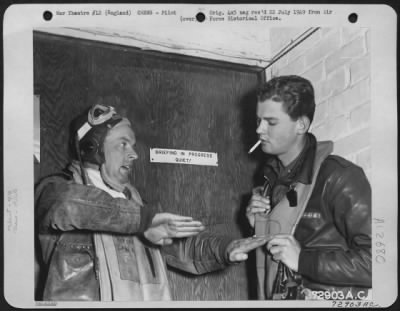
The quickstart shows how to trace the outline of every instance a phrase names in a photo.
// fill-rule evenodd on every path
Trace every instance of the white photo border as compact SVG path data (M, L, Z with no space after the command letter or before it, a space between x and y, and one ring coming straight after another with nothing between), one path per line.
M161 6L194 16L197 12L206 10L212 5L204 4L32 4L11 5L4 14L3 42L4 56L4 234L4 294L7 302L14 307L25 308L42 308L46 306L61 308L103 307L107 308L126 307L157 308L172 307L219 307L223 308L230 307L295 307L299 308L322 307L334 307L332 301L251 301L139 302L120 303L96 302L85 303L73 302L34 302L34 252L33 221L34 217L33 200L33 172L32 157L34 153L33 136L33 29L59 27L82 27L95 24L106 27L110 20L91 17L82 18L67 16L48 22L43 20L43 11L68 10L110 8L129 9L133 10ZM340 27L347 23L349 14L355 12L359 15L358 27L368 27L371 31L371 112L372 172L371 177L373 217L373 245L372 249L373 269L373 306L385 307L390 306L397 298L397 206L397 129L396 28L397 16L393 9L385 5L317 5L221 4L212 6L213 9L238 9L248 7L323 9L329 8L336 13L331 16L290 17L280 24L276 23L262 24L269 27L312 26ZM148 19L143 19L143 27L152 22ZM180 23L171 17L170 23ZM119 22L128 22L122 16Z

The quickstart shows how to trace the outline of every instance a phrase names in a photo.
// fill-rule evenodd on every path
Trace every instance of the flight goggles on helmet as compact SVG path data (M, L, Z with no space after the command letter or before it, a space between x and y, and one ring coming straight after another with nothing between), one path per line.
M103 124L108 123L112 127L117 123L121 121L122 117L116 112L114 107L110 106L106 106L99 104L94 105L88 112L87 121L77 130L78 140L80 140L94 127Z

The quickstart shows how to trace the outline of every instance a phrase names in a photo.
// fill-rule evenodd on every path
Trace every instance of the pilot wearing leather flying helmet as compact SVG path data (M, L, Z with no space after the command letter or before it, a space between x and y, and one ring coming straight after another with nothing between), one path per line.
M129 181L129 177L133 162L138 156L135 150L136 138L129 120L117 114L113 107L96 105L72 122L70 144L72 161L64 174L46 178L35 188L35 200L39 237L44 265L42 272L46 274L42 300L87 300L120 301L170 300L171 296L164 262L179 269L195 274L201 274L224 268L230 263L247 259L247 252L266 242L264 238L233 240L228 237L212 235L204 231L204 224L189 217L166 213L154 213L152 208L144 203L138 191ZM160 251L169 255L163 258Z

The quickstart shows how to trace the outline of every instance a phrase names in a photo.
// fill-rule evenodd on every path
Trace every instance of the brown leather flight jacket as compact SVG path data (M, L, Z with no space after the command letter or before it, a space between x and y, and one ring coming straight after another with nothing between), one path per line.
M144 251L133 255L128 246L121 244L117 245L118 262L120 273L128 277L132 274L132 266L137 265L139 261L136 256L144 256L142 261L145 266L138 266L141 276L144 272L146 277L138 279L138 287L142 290L151 290L151 293L143 293L143 297L156 297L152 300L171 299L163 294L168 286L168 280L160 271L164 271L165 262L170 265L194 274L200 274L224 268L228 263L226 247L233 240L227 237L217 236L204 232L194 237L183 239L176 239L174 244L163 248L163 261L158 261L160 249L157 245L153 245L142 237L142 233L150 223L154 213L148 206L139 206L126 199L112 197L107 193L95 187L78 184L71 179L60 176L46 178L35 190L36 221L42 256L43 266L40 272L45 274L45 281L43 293L39 299L62 301L101 300L96 253L94 248L93 233L98 232L108 232L122 237L132 235L141 237L141 247ZM147 285L142 287L143 279Z
M302 276L305 287L317 290L341 291L345 295L351 290L353 296L361 299L366 296L365 289L372 287L371 236L372 225L371 220L371 190L370 185L362 169L350 162L340 157L331 155L322 164L315 186L308 204L295 232L295 237L301 244L302 248L299 260L299 272Z

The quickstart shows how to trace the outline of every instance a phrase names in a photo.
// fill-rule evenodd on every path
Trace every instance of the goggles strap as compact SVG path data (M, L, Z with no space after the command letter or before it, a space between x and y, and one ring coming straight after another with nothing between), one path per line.
M88 181L84 167L82 162L81 153L80 155L79 140L80 140L77 134L75 141L75 147L77 151L77 153L79 164L81 170L81 174L82 180L84 185L88 185Z
M80 128L79 129L77 132L78 140L79 141L85 136L92 127L88 122L84 122L86 123Z

